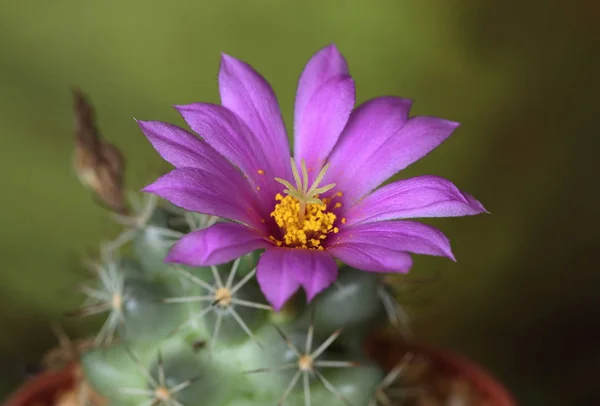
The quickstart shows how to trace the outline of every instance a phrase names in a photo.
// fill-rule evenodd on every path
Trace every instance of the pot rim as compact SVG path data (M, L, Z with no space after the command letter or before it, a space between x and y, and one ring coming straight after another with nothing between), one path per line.
M49 371L41 373L26 381L11 394L2 404L2 406L27 406L36 403L48 404L50 400L54 399L58 393L63 392L73 387L76 379L74 367L72 365L58 371Z
M365 347L368 354L387 369L391 369L408 352L424 353L429 356L437 367L450 373L459 375L465 378L485 396L486 400L492 401L493 406L517 406L516 401L501 382L480 366L466 357L457 353L431 345L425 342L409 342L398 334L377 333L366 340Z

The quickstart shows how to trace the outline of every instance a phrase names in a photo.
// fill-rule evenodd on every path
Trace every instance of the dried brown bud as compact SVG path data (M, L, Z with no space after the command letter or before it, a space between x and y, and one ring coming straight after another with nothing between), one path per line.
M73 165L80 180L85 187L91 189L96 197L104 205L116 212L123 213L127 211L123 189L123 181L125 162L119 150L114 146L102 140L95 123L94 111L85 96L78 89L73 89L75 124L75 153Z
M93 348L93 339L84 339L73 341L69 337L59 325L53 323L52 328L59 342L58 346L46 352L43 357L41 365L42 364L44 370L56 371L65 369L69 365L79 361L80 355Z

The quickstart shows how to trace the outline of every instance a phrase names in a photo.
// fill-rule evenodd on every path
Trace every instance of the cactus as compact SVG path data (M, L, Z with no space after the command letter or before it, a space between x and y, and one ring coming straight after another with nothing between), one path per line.
M447 240L439 231L417 223L384 221L399 218L470 215L485 211L479 202L439 177L423 177L385 186L348 210L339 208L353 202L339 191L328 192L336 186L327 175L328 163L312 174L317 157L310 157L311 150L289 168L280 165L288 158L270 157L251 145L265 169L248 168L243 145L232 147L220 138L226 131L236 131L268 149L280 141L268 145L250 131L270 131L260 127L246 127L235 114L262 114L241 109L231 87L223 88L233 111L210 105L186 105L179 109L192 128L201 133L221 132L211 139L240 170L209 146L183 130L164 123L140 122L140 127L159 152L178 168L143 190L165 197L176 206L151 195L123 197L123 161L118 152L108 155L93 120L92 109L81 94L76 92L77 152L75 168L80 178L124 229L114 240L101 245L99 259L88 264L97 277L94 283L78 287L87 298L75 315L105 315L104 323L94 340L95 347L80 359L88 383L115 405L223 406L304 405L389 405L413 393L401 380L408 358L388 372L363 352L363 342L372 333L391 326L408 333L407 316L382 276L333 261L333 254L350 264L364 264L366 270L407 272L411 264L408 252L453 257ZM382 98L357 111L355 122L366 121L369 131L397 131L401 140L419 137L411 154L401 155L397 163L379 146L361 158L364 165L373 165L383 158L387 167L408 165L444 140L457 125L441 119L427 118L410 122L404 134L393 126L403 127L409 104L405 99ZM316 93L314 97L298 96L306 114L325 131L342 131L314 115L333 90L342 92L338 108L350 114L354 101L349 92L354 90L344 59L332 45L318 52L307 66L301 85ZM254 249L233 257L234 247L212 259L179 260L190 253L189 235L205 235L201 230L233 230L254 235ZM260 262L270 252L289 256L297 268L300 256L311 269L287 283L282 264L277 278L261 279ZM248 80L262 89L265 104L272 96L250 67L225 55L222 66L223 80L236 87L239 80ZM356 184L358 192L339 168L345 164L335 149L330 160L338 165L335 175L351 193L369 193L366 178ZM352 137L366 143L363 133L342 136L341 150L359 153L348 141ZM307 81L329 74L327 69L338 69L340 74L312 89ZM374 232L369 223L380 221L378 256L372 255ZM265 173L274 168L288 174L288 180L277 177L266 182ZM223 196L220 188L239 187L240 196ZM206 208L209 215L183 209L190 206ZM199 187L192 183L201 178L213 183ZM214 164L216 178L205 169ZM221 210L229 215L228 219L214 215ZM265 188L273 199L265 203ZM365 215L364 206L376 207ZM235 199L248 199L236 207ZM305 290L290 296L301 285ZM350 134L359 126L348 125Z
M87 297L82 307L74 313L82 316L103 315L106 320L94 340L96 346L82 357L83 371L89 383L114 405L257 405L274 404L299 405L314 404L367 405L384 377L384 371L362 352L361 342L369 332L382 328L388 323L385 304L392 298L380 277L347 267L341 268L339 280L308 305L300 295L276 313L264 301L254 275L259 252L255 252L223 265L200 268L166 265L162 259L179 234L220 221L174 209L150 196L126 222L124 215L112 216L127 227L114 241L102 245L100 259L87 265L97 276L94 283L80 286L79 291ZM126 255L128 245L134 247Z
M150 195L131 195L128 209L110 212L110 217L124 228L116 238L101 245L99 259L85 263L95 276L92 283L79 285L78 291L86 297L82 306L72 315L104 317L104 323L94 339L94 347L80 358L86 381L113 405L254 406L269 404L302 405L366 405L376 401L375 393L384 381L384 370L363 353L361 342L369 333L399 320L394 309L401 310L383 279L376 274L362 272L350 267L341 267L338 281L323 292L310 304L299 294L279 312L274 312L264 299L254 276L260 250L222 265L206 267L191 267L166 264L163 259L175 241L186 233L208 227L225 219L186 211ZM78 108L82 109L83 97L78 91L76 98Z

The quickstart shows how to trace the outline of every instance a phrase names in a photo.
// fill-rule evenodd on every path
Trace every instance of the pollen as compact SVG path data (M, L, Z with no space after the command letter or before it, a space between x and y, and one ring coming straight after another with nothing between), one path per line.
M278 246L285 246L291 248L298 248L324 250L322 244L329 232L338 233L338 228L334 226L337 216L326 207L332 202L328 197L321 200L317 196L333 188L336 184L330 184L322 187L318 186L325 176L328 166L323 167L309 188L308 170L305 161L301 162L301 177L295 162L292 157L291 164L296 186L283 179L274 178L280 183L287 187L283 192L287 195L277 194L275 198L276 204L271 216L284 233L281 241L270 235L270 239Z
M263 175L265 174L264 170L260 169L258 169L257 172L259 175Z
M278 246L282 246L283 242L277 239L273 236L269 236L269 239Z
M328 233L332 232L336 232L337 228L333 226L337 216L333 213L328 211L326 204L318 204L310 203L306 205L304 220L301 224L299 218L300 203L295 197L288 195L285 197L278 193L275 200L279 202L271 214L277 224L284 231L283 241L279 241L274 238L270 239L279 246L284 245L289 247L313 249L323 249L322 243Z

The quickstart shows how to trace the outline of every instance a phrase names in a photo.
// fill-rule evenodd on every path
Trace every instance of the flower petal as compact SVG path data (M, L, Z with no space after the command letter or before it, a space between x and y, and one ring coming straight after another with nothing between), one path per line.
M300 249L290 249L273 247L265 251L258 264L257 277L262 290L268 300L278 311L301 284L305 288L308 302L312 300L315 296L336 280L338 272L335 260L327 253L323 251Z
M326 158L337 141L347 121L355 102L355 85L349 74L347 63L334 45L330 45L317 52L307 64L299 80L295 106L294 125L295 132L294 143L294 154L297 164L304 158L309 169L314 169L315 176L323 165Z
M263 239L259 233L245 226L234 223L218 223L210 227L187 234L174 245L165 259L165 262L183 264L191 266L208 266L226 263L250 252L270 246L271 244Z
M229 179L215 176L211 173L201 169L193 168L179 168L168 173L143 189L143 191L157 195L187 210L221 217L242 222L264 232L266 227L261 221L260 206L250 190L248 183L241 179Z
M237 115L252 131L255 135L256 148L261 149L270 161L273 172L272 177L277 176L286 179L291 179L291 169L289 160L290 152L288 140L276 96L268 82L249 65L223 53L219 75L219 88L222 105Z
M436 176L422 176L404 180L398 181L382 187L361 200L345 213L347 227L355 224L402 218L427 217L449 217L475 215L486 211L482 204L471 196L459 190L454 184L447 180Z
M262 202L268 203L270 210L274 204L274 196L284 188L274 180L275 176L289 179L288 174L292 172L289 162L289 152L286 152L287 167L283 171L275 165L272 157L275 152L271 149L265 149L257 135L233 112L222 106L206 103L195 103L183 106L176 106L190 128L200 135L216 150L241 169L261 197Z
M334 256L350 266L364 271L371 272L406 273L410 270L412 264L412 258L408 253L389 249L385 247L372 244L343 244L327 250Z
M225 158L209 145L198 137L175 125L156 121L137 121L142 131L160 155L163 158L177 168L188 167L202 169L209 171L216 171L222 174L226 177L230 177L238 171Z
M359 269L378 272L406 272L410 266L408 259L403 255L409 252L413 253L446 257L455 260L450 247L449 240L439 230L424 224L412 221L383 221L372 223L362 224L344 228L334 236L326 251L350 265Z
M258 263L256 276L261 289L267 300L273 307L278 312L289 299L299 288L300 284L293 276L290 269L285 267L285 249L270 248L266 250L261 256Z
M336 190L344 192L343 202L347 205L351 205L393 175L424 156L444 141L459 124L438 118L422 116L407 119L411 103L409 100L392 97L381 97L366 102L353 112L339 141L327 161L331 166L323 184L337 183Z
M304 288L309 302L319 293L330 285L337 279L338 269L336 262L331 255L323 251L302 249L291 249L286 254L286 266L293 271L293 275L301 284Z
M349 75L349 69L345 60L334 44L325 47L314 54L308 62L299 80L298 89L295 106L295 118L302 114L313 94L325 83L335 76L344 75Z

